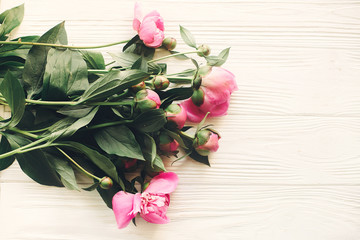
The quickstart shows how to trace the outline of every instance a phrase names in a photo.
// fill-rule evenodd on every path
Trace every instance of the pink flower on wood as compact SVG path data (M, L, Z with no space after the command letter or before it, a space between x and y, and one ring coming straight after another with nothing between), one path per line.
M194 122L200 122L205 116L207 112L211 112L207 117L213 117L226 115L229 105L230 100L230 96L232 92L238 89L234 74L227 70L223 68L219 67L213 67L202 79L201 88L198 90L203 91L203 100L199 102L203 102L199 106L195 105L191 99L184 101L181 105L186 109L187 113L187 120Z
M132 194L121 191L115 194L112 200L112 206L119 229L126 227L135 216L136 216L138 212L143 219L151 223L160 224L164 224L169 222L166 212L170 202L170 198L169 194L174 191L178 183L178 178L176 174L172 172L163 172L156 176L151 180L149 185L143 193Z
M137 31L140 38L146 46L154 48L160 47L164 38L164 23L163 19L157 11L153 11L148 14L142 19L141 7L139 3L135 3L135 7L133 25L134 30Z

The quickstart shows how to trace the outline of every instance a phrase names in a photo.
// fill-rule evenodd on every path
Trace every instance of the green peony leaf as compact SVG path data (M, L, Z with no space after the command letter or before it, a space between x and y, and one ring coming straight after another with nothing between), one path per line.
M181 26L180 27L180 34L185 43L189 46L195 48L197 48L195 39L191 32L187 29Z
M24 4L18 6L5 11L4 12L0 14L0 24L1 22L0 29L0 40L6 40L6 35L12 31L12 30L18 26L19 26L23 19L24 15Z
M0 139L0 154L6 153L10 151L11 151L11 147L5 136L1 136ZM3 159L0 159L0 171L1 171L9 167L15 161L15 157L13 156L8 157Z

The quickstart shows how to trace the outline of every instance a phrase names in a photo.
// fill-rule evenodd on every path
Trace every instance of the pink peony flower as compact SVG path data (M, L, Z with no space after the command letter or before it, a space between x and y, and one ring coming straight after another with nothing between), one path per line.
M200 155L205 156L209 155L211 152L215 152L218 150L219 146L218 142L220 138L219 134L210 130L206 129L199 131L196 136L194 145L195 149Z
M163 224L168 223L169 220L166 214L170 201L169 194L175 190L178 182L178 178L176 174L172 172L164 172L156 176L151 180L149 185L143 193L132 194L121 191L115 194L112 200L112 206L119 229L126 227L135 216L139 213L142 218L150 223Z
M169 124L174 125L176 128L181 129L184 127L186 121L187 115L186 110L181 105L177 104L170 104L165 110L167 119Z
M156 48L161 46L164 38L164 24L163 19L157 11L153 11L148 14L141 20L142 13L141 12L141 7L139 3L135 3L135 7L133 25L134 30L137 31L140 38L144 43L148 47Z
M213 67L202 79L201 85L199 90L203 92L203 99L196 102L200 102L199 106L195 105L192 99L188 99L181 104L187 111L187 119L192 122L200 122L205 116L207 112L211 112L207 117L214 117L219 116L226 115L229 106L230 96L232 92L238 89L234 74L227 70L223 68L219 67Z

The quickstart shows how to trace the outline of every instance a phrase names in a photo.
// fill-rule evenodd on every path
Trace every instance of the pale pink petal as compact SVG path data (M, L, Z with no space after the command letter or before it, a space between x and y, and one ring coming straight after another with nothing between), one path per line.
M198 107L193 103L191 99L188 99L181 103L181 106L184 107L187 113L187 119L188 121L198 123L205 117L206 113L206 112L201 111L199 107Z
M164 33L162 32L157 32L159 33L154 34L153 42L147 43L146 44L144 40L144 43L145 45L149 47L156 48L161 46L164 38Z
M130 193L126 193L123 191L119 191L121 192L116 193L113 198L112 201L112 206L115 216L117 224L119 229L126 227L130 222L136 215L137 212L134 212L134 199L135 195ZM141 203L137 203L138 206Z
M235 75L229 71L223 68L219 67L212 67L211 71L202 79L202 86L203 86L214 91L221 91L226 90L230 92L230 94L234 91L238 89L236 80L235 79Z
M139 35L140 39L147 43L152 43L154 40L154 36L157 32L157 28L155 23L153 22L149 22L147 23L142 23L139 30Z
M141 5L137 2L136 1L134 11L133 28L135 31L139 31L140 26L141 22L142 14Z
M162 216L161 216L156 213L152 213L144 214L140 213L140 216L145 220L148 222L156 224L165 224L169 222L170 221L168 217L166 215Z
M149 185L144 192L155 193L160 193L167 194L172 192L176 189L178 182L178 177L175 173L171 172L163 172L156 176L151 180Z

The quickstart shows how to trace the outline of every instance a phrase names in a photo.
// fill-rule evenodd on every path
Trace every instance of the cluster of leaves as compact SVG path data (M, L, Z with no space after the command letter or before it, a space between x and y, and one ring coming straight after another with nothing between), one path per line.
M164 109L174 101L190 98L193 92L192 86L172 88L168 90L157 91L162 101L161 108L142 112L137 110L133 92L130 87L148 79L153 75L166 74L166 64L152 61L155 49L146 47L137 35L125 45L122 52L110 54L115 61L110 70L100 74L97 70L105 70L106 66L103 56L100 52L80 50L60 46L69 44L63 22L55 26L41 36L27 36L15 39L9 39L9 33L21 23L25 6L21 5L0 14L0 41L36 43L42 44L0 44L0 104L8 105L11 110L11 118L0 120L0 132L2 136L0 144L0 171L10 166L16 159L24 173L40 184L63 187L74 190L80 190L75 173L80 168L95 176L108 176L115 182L111 189L102 189L97 181L85 190L97 189L107 205L111 207L112 196L119 190L136 192L134 185L137 180L142 184L146 174L161 171L166 171L157 145L160 131L165 131L178 142L188 155L199 162L209 165L208 158L198 155L193 149L193 138L183 133L190 127L185 127L181 131L168 126ZM127 179L124 164L129 159L138 159L139 176L131 180ZM229 49L225 49L219 56L206 57L207 63L212 66L218 66L225 62ZM195 40L188 30L181 28L182 37L189 46L196 48ZM198 63L193 59L196 69L183 71L179 76L197 78Z

